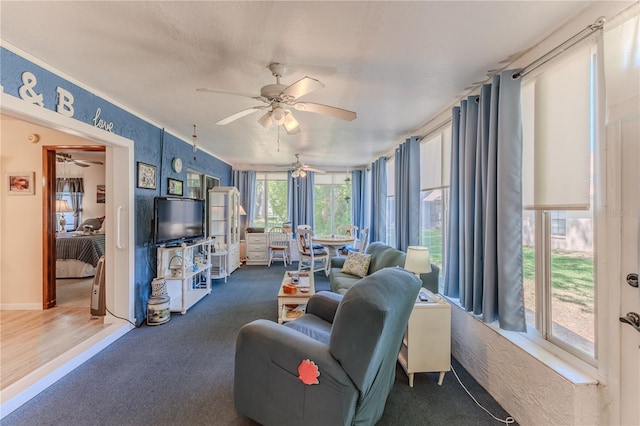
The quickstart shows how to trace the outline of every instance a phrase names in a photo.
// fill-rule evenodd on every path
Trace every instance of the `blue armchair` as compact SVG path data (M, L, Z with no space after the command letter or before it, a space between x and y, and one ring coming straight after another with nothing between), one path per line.
M283 326L267 320L256 320L242 327L236 341L234 399L236 412L265 425L373 425L381 418L388 395L394 383L396 362L409 317L412 311L421 283L414 275L400 268L384 268L360 280L344 296L329 292L319 292L308 301L306 314ZM318 384L305 384L300 380L298 368L303 360L310 360L318 366Z

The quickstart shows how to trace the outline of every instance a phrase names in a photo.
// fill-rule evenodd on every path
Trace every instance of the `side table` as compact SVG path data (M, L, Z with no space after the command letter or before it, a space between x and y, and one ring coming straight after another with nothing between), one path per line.
M442 384L446 372L451 370L451 306L440 297L423 288L420 292L427 294L428 301L423 302L417 299L410 317L398 359L409 378L409 386L413 387L414 372L440 372L438 384Z
M210 253L211 257L210 279L220 279L224 278L224 282L226 283L228 274L227 274L225 266L227 263L227 250L221 251L213 251Z

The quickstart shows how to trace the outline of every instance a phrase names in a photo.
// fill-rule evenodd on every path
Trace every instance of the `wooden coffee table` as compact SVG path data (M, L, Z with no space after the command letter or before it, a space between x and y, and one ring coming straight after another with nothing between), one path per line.
M313 274L307 274L307 276L300 276L298 285L307 283L309 283L308 291L304 292L299 288L293 293L285 293L283 287L286 284L293 283L293 275L297 275L297 271L287 271L284 275L278 294L278 323L282 323L296 319L298 317L304 313L304 309L310 297L315 294ZM299 308L293 308L293 305L297 305Z

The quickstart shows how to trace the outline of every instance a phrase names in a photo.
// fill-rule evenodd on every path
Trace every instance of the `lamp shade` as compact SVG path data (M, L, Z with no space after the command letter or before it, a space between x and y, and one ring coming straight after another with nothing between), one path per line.
M56 200L55 210L56 212L65 213L71 212L73 211L66 200Z
M241 206L243 205L239 205L239 215L243 216L247 215L247 214L243 207Z
M414 246L409 246L407 249L407 253L405 263L405 269L417 275L423 273L427 273L431 272L430 253L428 247Z

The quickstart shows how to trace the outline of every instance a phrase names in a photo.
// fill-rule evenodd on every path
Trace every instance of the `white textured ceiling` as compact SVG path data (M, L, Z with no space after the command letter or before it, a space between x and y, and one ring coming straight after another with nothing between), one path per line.
M198 145L237 168L267 169L294 161L293 153L300 153L303 162L328 169L340 170L368 164L420 130L434 116L453 104L472 83L486 80L488 70L504 66L501 61L526 50L588 6L588 2L567 1L325 2L315 1L293 2L213 2L209 1L189 2L132 1L116 2L1 2L0 38L158 124L187 141L192 142L193 124L197 125ZM258 125L259 111L225 126L213 125L216 120L261 103L246 97L195 91L203 87L257 96L262 86L276 82L267 67L274 61L291 66L281 83L290 84L307 75L321 80L325 87L300 99L356 111L359 118L351 122L293 110L303 132L290 137L281 132L279 153L275 126L268 130Z

